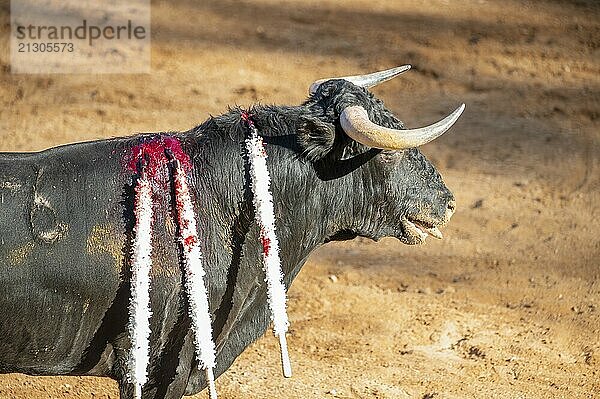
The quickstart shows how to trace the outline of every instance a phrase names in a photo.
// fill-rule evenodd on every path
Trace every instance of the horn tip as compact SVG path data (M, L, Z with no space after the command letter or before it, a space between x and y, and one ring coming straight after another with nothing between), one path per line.
M405 72L411 69L413 65L407 64L404 65L401 65L387 70L387 72L392 72L394 77Z
M450 125L447 127L449 127L455 123L459 118L462 114L466 106L465 103L463 103L458 107L446 118L452 121Z

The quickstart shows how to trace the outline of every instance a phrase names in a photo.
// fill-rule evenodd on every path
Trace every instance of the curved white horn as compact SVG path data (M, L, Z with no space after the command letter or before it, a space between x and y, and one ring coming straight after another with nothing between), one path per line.
M326 81L334 79L341 79L346 80L360 87L368 88L389 80L410 69L412 65L405 65L397 67L364 75L360 75L341 77L335 77L317 80L310 85L309 92L311 95L315 93L320 85Z
M397 150L421 146L437 138L450 129L460 116L465 108L465 104L463 104L450 114L450 115L434 124L425 127L414 129L393 129L380 126L370 121L366 110L361 106L353 106L345 108L340 117L340 122L343 129L347 135L356 141L370 147L382 149Z

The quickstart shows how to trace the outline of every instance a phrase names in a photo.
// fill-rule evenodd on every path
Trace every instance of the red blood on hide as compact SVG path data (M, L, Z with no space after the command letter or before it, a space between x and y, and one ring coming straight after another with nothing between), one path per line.
M183 150L180 142L178 138L167 135L163 135L144 140L139 144L131 148L127 161L127 165L128 169L135 172L139 172L138 164L141 160L145 161L146 171L149 178L154 178L161 170L165 170L168 162L170 161L167 156L167 151L171 153L174 158L179 161L184 171L189 172L192 168L192 164L190 158Z
M246 111L242 111L241 114L241 118L242 120L250 125L253 125L253 122L251 118L251 114L250 113Z

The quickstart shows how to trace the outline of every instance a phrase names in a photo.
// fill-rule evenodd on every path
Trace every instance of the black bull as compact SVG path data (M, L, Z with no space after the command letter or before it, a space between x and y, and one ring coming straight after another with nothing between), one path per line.
M131 398L133 388L126 382L128 339L129 266L134 218L133 203L136 175L125 166L132 148L145 140L160 140L161 135L136 136L70 145L30 154L0 153L0 373L19 372L34 375L86 375L109 376L119 381L122 398ZM336 79L325 84L300 107L253 107L251 114L267 148L285 284L288 288L313 249L328 241L350 239L360 235L374 239L391 235L410 245L421 241L407 225L407 220L419 220L423 226L441 226L447 222L454 199L437 172L418 150L382 151L360 145L345 135L338 122L341 108L358 103L367 109L376 123L397 129L404 126L366 90ZM206 278L217 350L215 375L221 375L247 346L263 334L270 323L258 228L254 220L248 163L244 148L245 129L238 110L232 110L189 131L175 134L194 165L190 178L207 274ZM171 193L167 184L155 193L155 237L153 245L151 344L149 380L144 389L144 398L178 398L205 388L204 374L197 370L176 242Z

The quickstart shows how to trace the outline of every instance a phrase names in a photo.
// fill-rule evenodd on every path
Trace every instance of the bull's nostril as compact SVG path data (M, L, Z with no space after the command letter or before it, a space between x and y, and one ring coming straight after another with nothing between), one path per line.
M454 212L455 208L456 208L456 204L455 200L450 200L447 205L448 210Z
M447 206L444 217L445 222L447 223L455 212L456 204L455 200L454 199L450 199L447 204Z

